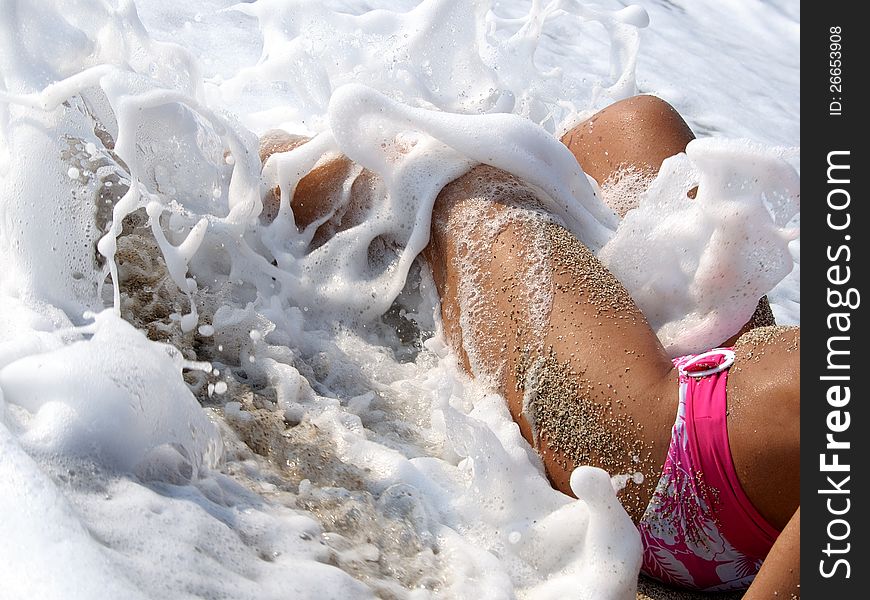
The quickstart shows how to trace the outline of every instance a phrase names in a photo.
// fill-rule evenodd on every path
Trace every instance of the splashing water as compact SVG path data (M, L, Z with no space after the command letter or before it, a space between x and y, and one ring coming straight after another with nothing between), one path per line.
M701 140L667 163L636 209L620 222L556 136L593 110L638 91L634 73L647 12L637 7L607 9L571 1L503 3L427 0L385 10L369 3L260 0L239 5L209 0L171 9L156 1L24 2L0 1L0 178L0 450L1 580L10 583L0 596L273 598L286 597L488 598L523 597L631 598L640 558L637 536L602 472L584 469L572 481L581 502L553 492L498 396L461 374L439 331L434 286L416 255L427 245L432 203L442 187L479 162L497 166L532 184L547 209L561 218L625 283L673 353L714 343L746 321L759 297L792 271L799 182L790 151L750 142ZM360 222L318 245L312 242L321 221L299 230L288 202L295 185L322 159L341 153L373 174L373 205ZM256 135L277 127L312 137L309 143L260 163ZM265 195L281 187L281 208L270 223L260 218ZM672 253L652 268L637 257ZM695 203L684 194L700 184Z

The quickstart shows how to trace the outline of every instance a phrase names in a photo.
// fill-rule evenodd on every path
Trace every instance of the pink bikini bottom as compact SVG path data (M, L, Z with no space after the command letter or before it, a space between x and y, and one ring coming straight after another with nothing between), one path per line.
M735 359L731 349L717 349L706 353L676 358L673 363L679 370L679 408L662 476L638 527L644 549L642 571L653 578L675 586L711 591L744 589L751 583L779 532L767 523L751 503L739 483L730 451L726 426L726 385L728 369Z

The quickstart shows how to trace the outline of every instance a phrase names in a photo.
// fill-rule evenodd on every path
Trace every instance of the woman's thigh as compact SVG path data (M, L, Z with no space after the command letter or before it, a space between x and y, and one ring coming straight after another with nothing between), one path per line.
M430 245L426 252L440 294L445 333L472 375L486 379L506 397L511 413L527 439L539 450L555 487L570 494L568 482L572 469L581 464L595 464L614 474L643 472L644 485L629 484L620 497L631 515L639 519L660 473L677 404L677 382L663 348L624 288L584 245L540 209L534 192L518 180L494 168L482 166L447 186L436 203Z

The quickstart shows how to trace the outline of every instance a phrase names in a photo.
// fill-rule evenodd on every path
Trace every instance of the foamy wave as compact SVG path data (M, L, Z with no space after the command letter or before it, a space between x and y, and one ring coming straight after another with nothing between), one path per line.
M610 262L675 349L740 319L751 295L768 291L789 269L788 232L796 205L795 172L765 149L737 143L697 143L665 169L645 199L621 224L553 135L605 103L635 93L640 34L648 15L637 7L605 9L574 2L407 1L398 12L392 2L209 1L173 6L153 1L73 2L16 3L0 23L0 216L0 515L1 597L280 597L509 598L633 598L639 557L636 532L600 473L580 473L574 502L553 490L499 397L462 374L440 331L435 287L416 254L427 244L432 202L442 186L477 163L495 165L532 184L542 204ZM375 202L357 225L315 243L316 224L300 231L289 208L289 193L323 156L343 152L371 173ZM684 244L685 260L647 262L643 273L672 287L643 295L648 282L631 274L638 252L655 253L629 234L640 227L673 249L666 225L692 219L700 224ZM255 135L275 126L312 136L311 142L260 165ZM738 256L727 281L740 300L722 306L717 271L744 230L765 250ZM283 195L276 219L262 222L263 198L278 184ZM685 203L685 185L701 182L698 203ZM800 303L796 285L777 292ZM657 52L678 47L654 41ZM713 326L697 315L715 314Z

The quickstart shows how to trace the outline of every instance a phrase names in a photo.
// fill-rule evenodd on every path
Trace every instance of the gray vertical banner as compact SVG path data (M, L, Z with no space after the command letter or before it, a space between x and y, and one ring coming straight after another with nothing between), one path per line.
M866 350L864 293L867 264L868 197L867 120L868 100L866 76L870 56L867 30L859 13L862 4L842 1L804 4L802 39L802 135L809 142L802 145L802 174L801 311L802 341L801 364L801 579L806 598L852 599L867 598L868 537L867 520L867 460L870 431L865 374L870 353Z

